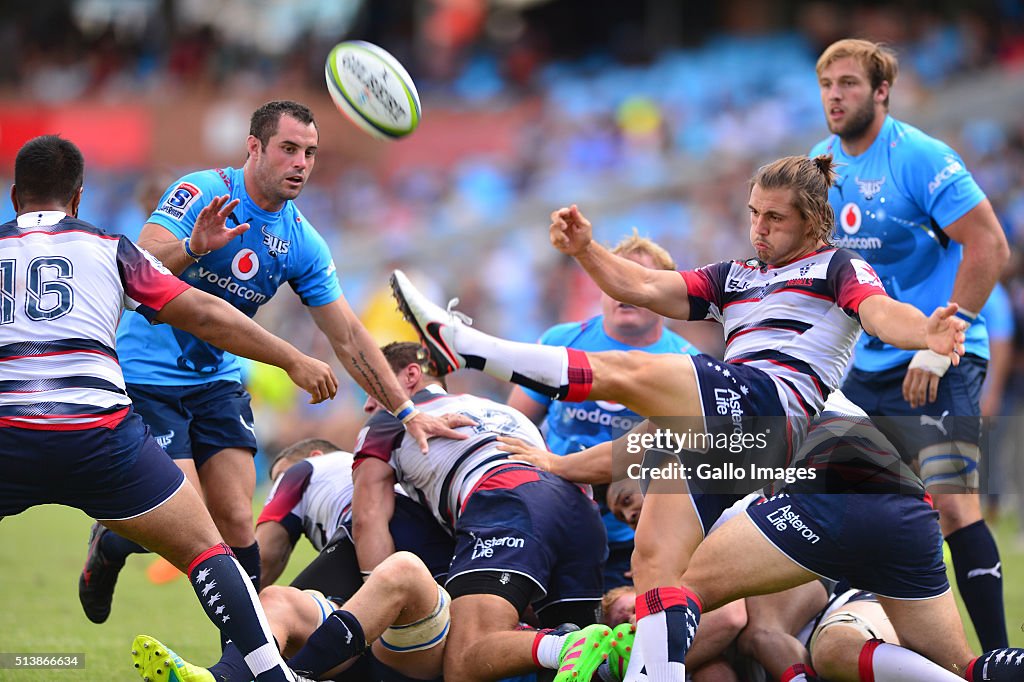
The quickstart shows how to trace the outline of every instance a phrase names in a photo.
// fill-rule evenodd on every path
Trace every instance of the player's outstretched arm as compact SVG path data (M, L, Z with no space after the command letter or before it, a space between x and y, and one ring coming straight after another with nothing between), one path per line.
M689 319L689 304L685 282L678 272L649 268L614 254L593 240L591 224L575 204L552 212L549 235L552 245L561 252L574 257L603 291L617 301L646 308L661 315L678 319Z
M223 195L212 199L198 214L189 239L189 250L194 254L201 256L224 246L233 239L249 229L249 223L243 223L233 228L226 227L226 220L240 200L228 201L229 195ZM146 223L139 236L138 245L160 260L164 266L177 276L196 260L186 252L183 242L163 226L153 223Z
M937 309L928 317L914 307L883 295L873 295L860 302L859 315L863 328L870 334L893 346L908 350L929 349L938 354L949 357L953 365L957 365L964 352L965 329L966 323L955 317L958 307L955 303Z
M409 399L380 350L367 330L351 309L343 296L333 302L308 308L315 322L331 343L336 355L353 379L372 397L389 412L393 412ZM424 453L428 451L427 438L440 437L462 440L468 436L456 431L452 427L471 425L471 421L460 415L450 415L448 421L416 410L413 417L405 423L407 431L417 442Z
M625 477L629 464L642 461L642 449L633 445L651 426L646 419L629 432L615 440L604 442L578 452L560 456L532 445L520 439L504 436L498 436L498 449L511 453L511 458L528 462L544 470L576 483L605 484Z
M611 482L612 442L608 441L575 453L560 456L517 438L499 435L497 448L511 454L511 459L528 462L537 467L573 482L599 484Z
M311 395L311 404L335 397L339 385L330 365L305 355L293 346L263 328L225 301L197 289L189 288L163 306L156 319L176 327L229 352L284 369L294 383Z

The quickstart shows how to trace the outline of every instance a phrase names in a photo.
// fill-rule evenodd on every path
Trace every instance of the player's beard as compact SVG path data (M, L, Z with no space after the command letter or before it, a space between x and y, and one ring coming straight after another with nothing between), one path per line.
M846 141L851 141L860 139L874 123L876 115L873 102L869 99L859 108L848 112L847 120L835 126L829 124L830 131Z

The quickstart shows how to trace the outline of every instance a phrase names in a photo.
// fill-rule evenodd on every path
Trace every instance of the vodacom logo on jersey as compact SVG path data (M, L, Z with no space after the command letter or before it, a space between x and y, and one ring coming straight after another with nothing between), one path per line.
M252 249L244 248L237 252L232 261L231 266L232 272L235 277L242 281L247 281L253 278L258 272L260 268L260 263L257 255Z
M843 206L840 212L839 221L840 226L846 234L853 235L859 231L862 223L862 218L859 206L855 203L850 202Z

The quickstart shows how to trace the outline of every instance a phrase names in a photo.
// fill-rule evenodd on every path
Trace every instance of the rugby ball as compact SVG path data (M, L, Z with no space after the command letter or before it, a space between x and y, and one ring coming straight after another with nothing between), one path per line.
M421 119L421 105L415 85L405 68L388 52L376 45L363 41L345 41L332 48L326 60L325 74L328 90L338 110L364 131L377 138L395 139L407 136L415 130Z

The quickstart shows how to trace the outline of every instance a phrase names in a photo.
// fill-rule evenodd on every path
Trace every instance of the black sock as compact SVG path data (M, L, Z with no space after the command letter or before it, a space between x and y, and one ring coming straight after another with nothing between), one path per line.
M214 677L217 682L222 682L246 680L250 677L250 672L239 649L233 643L229 643L223 648L223 652L220 660L215 664L209 667L208 670Z
M248 547L230 547L239 563L245 571L253 584L254 588L258 593L261 588L261 564L258 543L255 542Z
M261 566L258 543L255 542L248 547L230 547L236 559L248 576L258 594L261 587ZM222 630L220 636L220 640L222 652L226 651L229 640Z
M189 581L209 619L236 645L257 682L284 682L291 679L271 634L259 601L241 567L225 544L212 547L198 556L189 567L188 574Z
M994 539L983 519L951 533L946 539L952 558L958 589L970 616L983 650L988 651L1008 647L1008 642L1003 599L1003 583L1000 558Z
M337 610L332 613L317 630L312 633L303 647L288 662L289 667L301 674L316 679L347 660L364 652L366 648L365 638L361 625L354 615L344 610Z
M99 548L102 554L102 558L111 563L123 565L128 555L136 553L148 553L150 551L133 541L125 538L112 531L107 530L100 539Z

